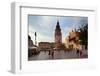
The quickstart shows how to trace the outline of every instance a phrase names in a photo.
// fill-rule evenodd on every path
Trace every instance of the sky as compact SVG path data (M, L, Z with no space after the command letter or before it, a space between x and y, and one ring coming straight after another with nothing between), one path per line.
M29 30L28 34L30 35L32 40L33 40L33 43L35 43L35 35L34 34L36 31L37 35L37 42L54 42L54 35L55 29L57 22L58 20L60 25L62 36L62 42L64 42L65 37L67 37L69 32L73 30L71 29L77 28L88 23L88 18L86 17L70 16L49 16L35 15L28 15L28 22Z

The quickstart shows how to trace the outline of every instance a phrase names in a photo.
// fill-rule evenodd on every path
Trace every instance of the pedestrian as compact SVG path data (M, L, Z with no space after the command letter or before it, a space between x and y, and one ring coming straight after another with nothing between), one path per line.
M50 55L50 51L49 49L49 54L47 55Z
M52 58L54 58L54 52L53 50L51 56L52 54Z
M82 56L82 51L80 51L80 56Z
M78 48L76 53L79 54L79 50Z

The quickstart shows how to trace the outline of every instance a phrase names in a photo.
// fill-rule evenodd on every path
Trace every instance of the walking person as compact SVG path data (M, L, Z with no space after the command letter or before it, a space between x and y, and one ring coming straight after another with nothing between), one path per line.
M51 54L52 58L54 58L54 52L53 50Z
M79 54L79 50L78 48L76 53Z
M50 49L48 54L49 56L50 54Z
M77 50L76 53L78 56L79 57L80 56L80 52L79 49L75 49Z
M82 58L82 50L80 50L80 55Z

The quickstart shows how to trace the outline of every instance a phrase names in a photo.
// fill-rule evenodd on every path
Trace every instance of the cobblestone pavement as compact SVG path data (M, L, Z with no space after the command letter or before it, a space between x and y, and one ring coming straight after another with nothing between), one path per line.
M38 54L40 55L37 55L29 57L28 61L29 59L29 61L34 60L47 60L60 59L72 59L83 58L87 58L87 55L83 55L81 56L78 54L77 54L75 50L70 51L66 51L60 50L62 51L54 51L54 54L53 55L49 55L49 51L42 51Z

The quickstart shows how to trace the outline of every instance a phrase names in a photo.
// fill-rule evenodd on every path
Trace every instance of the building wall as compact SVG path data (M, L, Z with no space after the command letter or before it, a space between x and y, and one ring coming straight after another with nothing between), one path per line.
M28 34L28 47L30 47L34 45L32 40L31 39L31 38Z
M75 31L71 31L70 33L69 31L69 35L68 35L65 40L65 44L66 48L73 49L81 49L79 50L84 49L83 45L79 44L79 33Z
M39 42L39 48L42 49L50 49L50 43L48 42Z
M59 23L59 21L57 21L57 24L55 30L55 48L57 48L57 49L61 48L62 42L62 35Z

